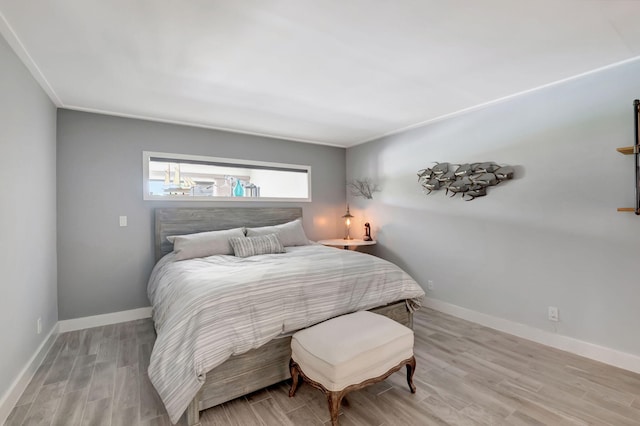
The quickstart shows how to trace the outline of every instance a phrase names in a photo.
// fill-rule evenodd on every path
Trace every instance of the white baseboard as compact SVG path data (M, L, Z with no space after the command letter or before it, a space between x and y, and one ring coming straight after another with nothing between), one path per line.
M526 325L475 311L435 299L425 298L423 305L438 311L448 314L497 330L581 356L640 374L640 356L631 354L562 335L553 333Z
M151 307L145 307L130 310L111 313L73 319L58 321L59 333L107 325L151 317Z
M15 405L31 380L44 359L47 353L53 344L58 334L58 325L56 324L52 329L26 364L17 377L0 400L0 424L4 424Z

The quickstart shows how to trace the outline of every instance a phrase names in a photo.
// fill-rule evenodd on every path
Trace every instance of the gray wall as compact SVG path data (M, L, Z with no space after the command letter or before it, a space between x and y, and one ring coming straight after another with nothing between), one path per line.
M345 196L345 149L286 141L189 127L65 110L58 111L58 283L59 315L61 320L150 306L146 294L147 279L154 263L153 246L153 211L155 207L254 206L303 206L304 227L311 239L332 238L338 234L339 217L344 214ZM224 157L308 165L312 166L312 203L188 202L142 201L142 150ZM118 220L119 215L128 215L128 227L119 227Z
M2 154L2 163L0 167L0 180L3 190L0 212L0 235L2 251L0 255L0 270L2 274L0 287L0 400L57 321L56 264L56 112L55 107L2 37L0 35L0 146ZM36 320L42 317L42 334L36 334Z
M428 297L551 332L556 324L547 321L547 306L559 306L561 322L557 323L557 333L639 355L640 293L640 216L616 212L616 208L634 206L633 158L616 153L615 148L634 144L632 101L640 95L640 62L636 61L414 130L347 149L347 178L371 177L378 180L383 190L372 200L350 199L359 221L370 220L378 242L377 253L402 265L424 287L432 279L435 287ZM435 161L462 162L494 161L518 166L518 178L489 190L489 195L470 202L445 197L444 193L422 194L415 173Z

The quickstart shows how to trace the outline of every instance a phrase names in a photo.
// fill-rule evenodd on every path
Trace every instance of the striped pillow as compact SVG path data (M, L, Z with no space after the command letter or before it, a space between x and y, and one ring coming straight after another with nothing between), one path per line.
M268 234L266 235L251 237L234 237L229 239L229 242L233 249L235 256L244 258L256 255L269 254L286 253L283 245L276 234Z

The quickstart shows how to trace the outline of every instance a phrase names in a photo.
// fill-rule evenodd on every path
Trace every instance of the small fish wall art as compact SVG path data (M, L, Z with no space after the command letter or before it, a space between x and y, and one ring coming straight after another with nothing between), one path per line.
M509 179L514 178L514 168L511 166L504 166L491 162L457 164L436 162L434 166L417 171L418 183L422 186L425 193L429 194L433 191L445 189L445 193L451 197L460 194L462 199L469 201L487 195L487 189Z

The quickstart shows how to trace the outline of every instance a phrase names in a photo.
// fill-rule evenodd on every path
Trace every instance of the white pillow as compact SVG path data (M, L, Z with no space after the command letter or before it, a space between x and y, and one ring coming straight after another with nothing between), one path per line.
M240 257L247 257L265 254L276 254L287 252L276 234L265 235L252 237L235 237L230 239L229 241L234 251L235 256Z
M228 239L234 237L244 237L243 228L235 228L235 229L205 232L193 234L174 236L168 236L167 239L173 242L176 260L183 260L214 255L230 255L234 253Z
M247 237L266 235L275 233L285 247L290 246L296 246L309 245L310 243L304 231L301 220L300 218L284 224L279 225L253 228L247 228L246 233Z

